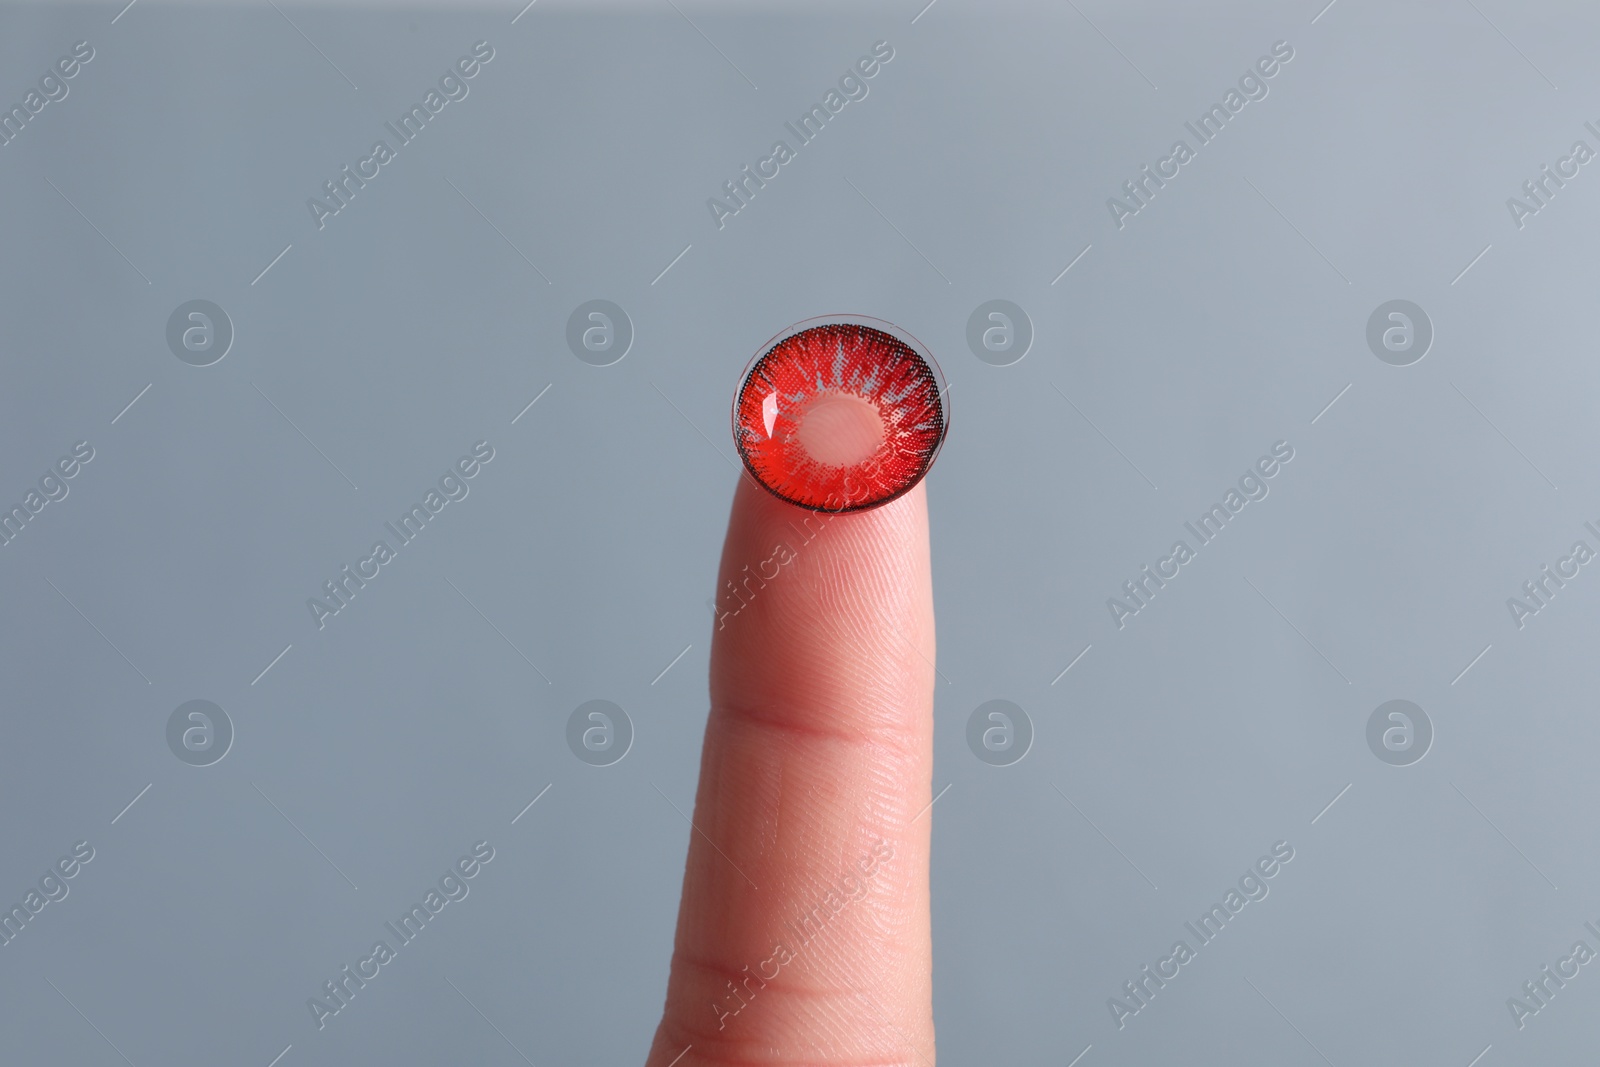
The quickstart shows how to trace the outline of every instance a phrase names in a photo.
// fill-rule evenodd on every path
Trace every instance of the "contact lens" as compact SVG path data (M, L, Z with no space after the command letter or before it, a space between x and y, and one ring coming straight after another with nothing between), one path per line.
M929 470L944 440L949 421L943 377L931 355L912 336L884 321L857 317L834 317L804 321L772 339L749 364L733 406L734 441L747 469L761 485L785 501L814 511L839 512L863 510L885 504L911 489Z

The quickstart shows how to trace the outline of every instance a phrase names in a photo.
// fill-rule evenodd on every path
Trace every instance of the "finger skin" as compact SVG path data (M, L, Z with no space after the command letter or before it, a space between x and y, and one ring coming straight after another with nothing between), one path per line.
M711 655L711 701L665 1010L646 1067L737 1065L772 1067L870 1067L934 1063L928 878L935 642L926 504L922 485L884 507L861 513L818 515L784 504L744 477L736 492L722 559Z

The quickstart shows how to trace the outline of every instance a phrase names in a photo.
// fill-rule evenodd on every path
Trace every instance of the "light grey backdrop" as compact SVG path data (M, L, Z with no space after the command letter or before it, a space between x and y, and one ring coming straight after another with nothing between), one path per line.
M1510 999L1600 926L1595 703L1598 576L1568 557L1576 540L1600 550L1593 253L1600 178L1570 156L1575 140L1600 150L1599 22L1582 4L1302 2L1017 5L919 0L847 8L489 5L441 10L138 3L0 8L0 104L17 105L79 40L94 52L1 150L0 504L15 506L80 441L94 452L0 551L5 746L0 751L0 898L29 917L0 953L0 1060L22 1064L620 1064L641 1061L661 1005L703 721L714 568L736 471L727 414L739 371L766 337L814 314L870 314L901 324L934 350L951 384L953 428L929 486L940 639L933 881L938 1046L947 1063L1454 1065L1587 1062L1600 1039L1600 967L1584 966L1519 1027ZM468 887L321 1029L307 1003L480 840L495 851ZM480 440L495 457L320 630L307 605ZM881 39L895 57L723 228L706 207ZM322 228L306 206L480 40L494 58ZM1107 605L1280 440L1294 458L1123 627ZM1295 858L1122 1027L1109 1004L1228 890L1280 840ZM1106 202L1174 143L1280 40L1294 56L1121 227ZM568 749L567 717L591 698L623 707L636 735L623 760L595 768ZM567 317L592 298L623 307L636 336L622 361L594 367L567 348ZM968 717L992 698L1016 702L1036 734L1021 762L994 767L968 749ZM967 317L991 298L1018 304L1035 334L1021 361L997 367L968 349ZM221 307L235 336L219 363L191 366L167 344L168 317L197 298ZM1435 334L1422 360L1396 367L1368 346L1368 317L1396 298L1418 304ZM1368 744L1368 718L1396 698L1420 706L1434 734L1422 760L1395 766ZM235 734L221 762L203 731L169 746L168 720L191 699L220 705ZM80 840L94 849L59 899L28 913L25 895ZM1579 571L1520 621L1506 603L1547 564ZM1544 164L1577 173L1513 212Z

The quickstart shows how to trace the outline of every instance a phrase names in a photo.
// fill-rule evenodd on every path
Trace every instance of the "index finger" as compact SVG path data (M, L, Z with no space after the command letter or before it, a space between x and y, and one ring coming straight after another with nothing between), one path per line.
M811 513L784 503L743 477L736 491L720 569L718 611L711 653L711 702L665 1011L647 1062L650 1067L694 1067L698 1064L904 1064L933 1062L928 875L932 742L934 630L926 503L923 485L875 511L834 515Z

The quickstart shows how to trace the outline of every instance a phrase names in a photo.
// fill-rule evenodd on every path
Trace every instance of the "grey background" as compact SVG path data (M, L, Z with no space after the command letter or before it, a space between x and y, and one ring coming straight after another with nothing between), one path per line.
M138 3L0 8L0 100L11 105L78 39L97 55L0 156L5 254L0 256L0 498L9 506L79 439L96 457L0 556L5 744L0 752L0 896L9 904L80 838L97 856L0 956L0 1060L12 1064L639 1063L660 1011L685 847L704 712L713 574L735 474L727 413L740 368L772 333L814 314L871 314L905 326L934 350L952 387L953 430L929 482L939 641L933 881L938 1046L949 1064L1438 1064L1587 1063L1600 1034L1591 966L1519 1032L1504 1003L1600 920L1595 773L1596 577L1587 569L1519 631L1504 602L1600 519L1593 290L1596 163L1518 230L1504 203L1600 118L1597 15L1581 4L1311 2L999 5L947 0L810 9L535 4L417 10ZM320 1032L305 1003L480 838L497 850L470 890ZM319 232L304 204L480 38L496 51L471 88ZM1270 488L1120 632L1104 604L1280 438L1296 451ZM480 438L497 456L400 557L319 632L304 604ZM721 232L704 204L880 38L896 58ZM1105 1003L1279 839L1297 857L1121 1032ZM1104 204L1280 38L1296 58L1121 231ZM1034 721L1033 750L1013 767L986 766L965 745L967 716L989 699L1015 700ZM1420 303L1437 331L1425 360L1393 368L1365 347L1368 313L1395 297ZM594 368L566 350L566 316L595 297L626 308L636 337L621 363ZM1036 333L1025 360L995 368L965 348L967 314L995 297L1022 305ZM192 368L165 347L167 315L197 297L224 307L236 333L225 360ZM627 758L593 768L567 750L566 718L587 699L615 700L635 724ZM1366 748L1367 716L1397 697L1425 708L1437 735L1421 763L1389 767ZM192 698L225 707L237 734L222 762L193 768L166 748L167 717Z

